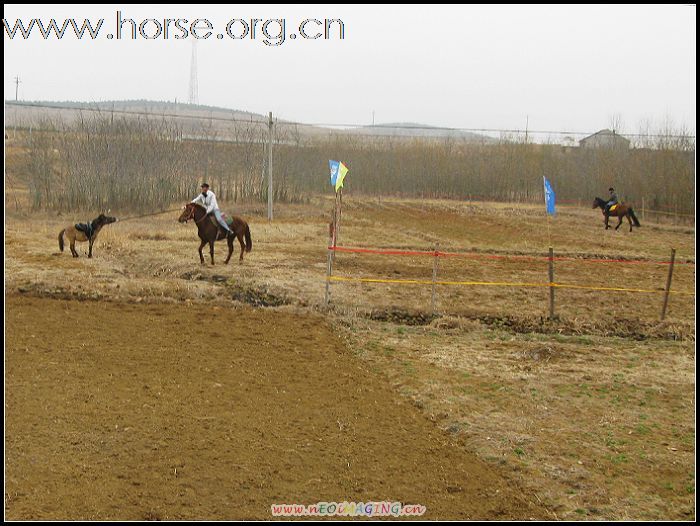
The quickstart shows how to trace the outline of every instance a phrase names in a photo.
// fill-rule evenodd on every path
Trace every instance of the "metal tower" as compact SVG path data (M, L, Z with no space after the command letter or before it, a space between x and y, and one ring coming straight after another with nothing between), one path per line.
M188 103L192 104L199 104L198 95L197 68L196 45L196 40L192 39L192 46L191 63L190 72L189 95Z

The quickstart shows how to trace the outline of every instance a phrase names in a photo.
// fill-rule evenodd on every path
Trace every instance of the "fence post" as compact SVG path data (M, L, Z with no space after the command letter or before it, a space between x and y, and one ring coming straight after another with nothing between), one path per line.
M268 221L272 223L273 217L273 197L272 164L273 156L272 152L273 132L273 123L272 112L269 112L268 129Z
M645 199L646 198L642 197L642 220L645 221Z
M671 286L673 270L674 266L676 249L672 249L671 255L671 259L669 267L669 272L667 278L661 317L662 322L665 318Z
M338 219L338 193L336 192L335 196L334 207L332 215L332 219L331 234L329 242L329 246L332 246L334 249L337 245ZM334 260L335 256L335 252L333 251L330 257Z
M333 237L329 235L329 240L327 252L328 252L327 259L327 272L326 276L325 297L324 305L327 307L330 301L330 280L332 273L332 262L333 246L332 248Z
M435 315L436 313L436 284L438 271L439 257L439 243L436 243L434 249L434 258L432 280L432 293L431 302L432 314Z
M549 256L548 260L549 266L548 272L549 276L549 314L549 319L554 321L554 291L555 287L553 286L554 282L554 277L553 254L553 249L551 246L549 249Z

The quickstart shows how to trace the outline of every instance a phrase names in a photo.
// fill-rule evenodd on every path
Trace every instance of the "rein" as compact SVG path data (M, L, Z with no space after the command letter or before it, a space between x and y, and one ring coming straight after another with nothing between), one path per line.
M153 216L173 212L180 210L180 208L175 208L177 209L172 209L159 212L152 213L133 216L121 219L118 221L122 222L126 221L140 218Z
M205 214L201 219L197 220L195 218L195 209L193 207L191 215L184 221L186 222L192 219L194 223L198 225L200 223L206 219L207 219L208 215L209 214Z

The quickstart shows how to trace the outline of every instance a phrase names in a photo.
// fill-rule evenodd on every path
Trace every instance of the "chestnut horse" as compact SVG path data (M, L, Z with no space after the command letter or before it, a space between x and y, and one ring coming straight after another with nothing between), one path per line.
M64 250L64 235L69 241L71 253L75 258L79 257L78 253L75 248L75 241L82 242L89 241L89 247L88 258L92 258L92 251L94 242L100 230L106 225L118 221L115 217L106 216L101 213L97 218L90 223L86 224L79 224L68 226L61 231L58 236L59 248L62 253Z
M633 225L637 227L641 226L631 206L625 205L618 203L613 210L606 214L605 209L607 202L599 197L596 197L591 208L601 208L605 218L605 228L609 230L609 217L614 216L618 217L618 223L615 228L616 231L620 226L624 217L627 217L630 227L630 232L632 232Z
M201 263L204 264L204 257L202 251L203 247L208 243L210 247L211 264L214 265L214 242L223 239L227 239L229 250L225 263L228 264L233 251L233 241L237 237L241 247L239 260L242 264L244 251L249 253L252 248L252 243L249 226L244 220L236 216L231 217L232 221L229 227L233 232L232 234L227 234L223 228L219 225L213 214L207 214L205 208L200 205L193 203L188 203L184 208L182 213L178 219L179 223L185 223L193 219L198 228L198 234L201 241L199 248L199 252Z

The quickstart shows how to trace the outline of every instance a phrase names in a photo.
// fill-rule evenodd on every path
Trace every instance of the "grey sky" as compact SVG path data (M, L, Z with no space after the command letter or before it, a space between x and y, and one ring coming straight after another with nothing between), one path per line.
M633 132L646 119L658 124L667 117L695 131L696 35L696 8L691 6L316 6L161 6L75 6L5 5L5 17L11 24L20 17L27 25L31 19L105 19L101 35L114 30L117 10L138 22L147 18L207 18L214 26L214 33L222 32L229 19L285 18L289 35L303 19L341 18L345 26L345 40L286 40L281 46L269 47L259 40L206 39L197 42L199 103L264 113L271 111L283 118L315 123L371 123L373 109L378 123L405 121L466 128L523 128L528 115L530 129L592 131L609 126L612 115L621 115L626 131ZM14 75L21 77L20 98L26 100L69 100L92 101L129 99L188 100L191 40L106 40L78 40L71 32L61 40L44 40L36 33L28 40L4 38L5 99L15 99Z

